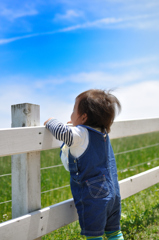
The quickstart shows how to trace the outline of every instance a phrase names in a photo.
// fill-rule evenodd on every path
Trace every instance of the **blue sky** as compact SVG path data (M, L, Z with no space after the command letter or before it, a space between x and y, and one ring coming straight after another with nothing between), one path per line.
M78 0L74 1L70 0L33 0L18 1L4 0L0 2L0 104L0 128L10 127L11 123L10 105L27 102L40 105L41 109L41 124L52 115L65 123L69 119L73 106L75 97L81 92L91 88L110 89L114 89L114 94L120 99L122 106L122 111L117 120L144 118L159 117L158 103L159 99L159 0L131 0L127 1L123 0Z

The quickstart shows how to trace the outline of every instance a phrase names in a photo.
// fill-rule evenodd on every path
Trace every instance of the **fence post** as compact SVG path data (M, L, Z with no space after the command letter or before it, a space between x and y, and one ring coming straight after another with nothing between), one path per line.
M40 152L30 152L28 153L20 154L12 156L12 219L26 214L33 211L41 209L41 189L40 166ZM19 127L40 126L40 107L41 106L27 103L22 104L11 105L12 127ZM39 240L42 238L38 238Z

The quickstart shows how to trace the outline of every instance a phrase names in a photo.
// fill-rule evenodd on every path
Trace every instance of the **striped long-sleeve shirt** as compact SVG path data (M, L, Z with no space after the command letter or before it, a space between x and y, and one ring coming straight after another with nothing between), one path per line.
M57 120L58 119L51 119L51 120L47 122L46 127L46 128L50 130L50 131L54 136L57 139L64 142L69 148L72 145L73 141L73 134L72 130L69 126L65 125Z
M69 171L68 166L68 154L69 148L71 153L75 158L76 158L82 155L83 153L86 149L88 145L89 140L88 133L87 129L81 126L73 127L72 127L65 125L57 120L58 119L52 119L47 122L46 127L53 135L55 138L59 140L64 142L65 144L62 148L61 159L66 170Z

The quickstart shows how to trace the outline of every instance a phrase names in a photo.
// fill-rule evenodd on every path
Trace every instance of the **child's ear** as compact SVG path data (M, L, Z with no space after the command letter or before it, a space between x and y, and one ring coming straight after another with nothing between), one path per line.
M87 114L85 112L82 116L82 123L84 124L87 120Z

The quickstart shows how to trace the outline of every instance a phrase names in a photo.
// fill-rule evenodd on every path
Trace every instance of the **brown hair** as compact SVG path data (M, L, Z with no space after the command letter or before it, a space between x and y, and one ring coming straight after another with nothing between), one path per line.
M87 114L87 119L85 123L83 124L96 128L100 128L103 133L105 128L108 133L109 133L110 131L110 127L112 124L116 115L117 109L119 113L121 109L121 106L119 101L115 96L110 93L110 91L106 91L95 89L91 89L80 94L75 98L77 99L78 97L79 101L78 108L78 113L81 115L85 113Z

